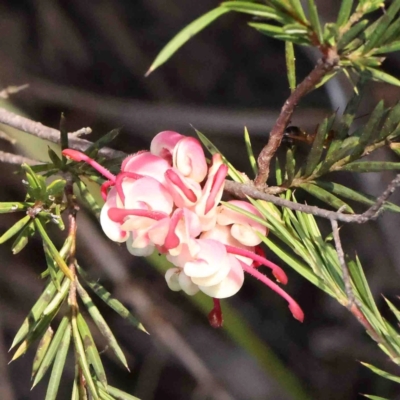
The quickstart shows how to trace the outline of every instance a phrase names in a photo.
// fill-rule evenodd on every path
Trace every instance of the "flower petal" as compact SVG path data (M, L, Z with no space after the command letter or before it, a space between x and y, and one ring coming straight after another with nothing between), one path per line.
M206 294L212 297L220 299L230 297L238 292L242 286L244 281L244 273L242 268L239 262L234 256L228 255L230 261L231 268L229 273L223 281L216 285L212 286L199 286L199 289Z

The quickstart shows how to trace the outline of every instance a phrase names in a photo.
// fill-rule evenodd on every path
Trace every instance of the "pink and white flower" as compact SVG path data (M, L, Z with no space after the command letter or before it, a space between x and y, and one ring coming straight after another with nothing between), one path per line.
M165 256L175 266L166 272L165 279L170 289L193 295L200 290L214 299L214 307L208 317L213 326L222 326L222 316L219 299L230 297L237 293L243 285L245 272L261 281L287 300L294 317L302 322L304 316L302 311L295 301L275 283L259 271L257 267L263 265L269 268L279 283L286 284L288 279L282 269L259 254L261 238L267 234L264 218L253 205L244 201L234 200L227 203L253 216L258 217L258 221L225 205L219 205L228 169L219 154L213 154L211 165L208 165L199 140L171 131L164 131L155 136L148 151L139 152L128 157L123 161L120 173L114 175L83 153L70 149L63 150L63 155L76 161L84 161L93 167L107 179L101 189L105 202L100 215L100 223L107 237L116 242L125 242L129 251L135 255L148 256L156 249Z

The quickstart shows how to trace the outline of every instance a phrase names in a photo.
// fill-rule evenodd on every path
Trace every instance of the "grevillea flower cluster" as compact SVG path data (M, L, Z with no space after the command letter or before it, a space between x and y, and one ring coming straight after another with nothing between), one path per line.
M108 238L116 242L125 242L129 253L138 256L149 256L155 249L164 255L175 266L167 270L165 278L170 289L192 295L200 291L214 298L214 308L210 316L210 322L215 317L218 325L220 310L218 299L227 298L237 293L243 285L245 272L261 281L287 300L293 316L299 320L303 321L303 312L295 301L275 283L257 269L261 264L269 268L281 284L287 284L287 277L282 269L265 258L260 247L261 237L268 233L264 225L220 203L228 170L219 154L214 154L209 165L199 141L172 131L163 131L153 138L149 151L142 151L127 157L123 162L119 173L114 175L83 153L70 149L63 150L63 154L76 161L85 161L102 174L107 180L102 186L101 191L105 202L100 215L101 226ZM244 201L234 200L229 203L262 219L264 218L253 205Z

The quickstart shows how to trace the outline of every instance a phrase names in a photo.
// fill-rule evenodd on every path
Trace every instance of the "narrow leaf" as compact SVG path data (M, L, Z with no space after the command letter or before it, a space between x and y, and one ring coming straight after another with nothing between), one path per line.
M53 331L51 327L50 325L46 332L43 336L38 345L38 347L34 358L31 377L33 378L36 374L39 368L42 363L52 340L54 332Z
M364 150L367 144L371 143L371 138L376 137L375 133L378 132L378 127L383 116L385 111L383 99L377 105L371 115L360 136L360 141L358 146L353 153L352 157L356 157L360 155Z
M71 328L69 324L65 331L57 352L57 354L55 358L53 367L49 382L45 400L56 400L58 391L60 386L60 382L66 359L70 343L71 335Z
M393 303L388 300L388 299L384 297L385 300L388 305L398 321L399 323L400 321L400 311L395 307Z
M365 394L364 394L361 395L369 399L374 400L391 400L389 399L378 396Z
M399 51L400 49L400 40L398 40L386 45L382 46L374 51L374 54L382 54Z
M321 158L323 151L325 138L327 134L328 130L328 120L326 117L320 125L319 124L318 130L316 135L310 152L307 158L304 173L305 177L309 176L313 173Z
M295 171L295 162L294 155L292 149L288 148L286 154L286 160L285 167L286 175L285 184L290 185L292 182L294 177Z
M36 325L40 318L43 312L46 307L50 302L54 296L56 292L56 288L53 282L50 282L37 301L32 308L27 317L26 317L16 335L10 348L10 350L12 349L26 337L29 332L31 332ZM60 271L59 278L61 279L63 275Z
M26 211L29 207L33 207L34 203L26 202L4 202L0 203L0 214L7 213L22 211Z
M66 184L66 180L64 179L57 179L53 181L47 186L46 192L47 198L51 197L55 197L57 198L62 197Z
M308 23L306 16L305 16L303 8L300 0L289 0L290 3L293 10L298 18L305 23Z
M321 27L318 14L318 11L315 3L314 0L308 0L308 7L310 20L312 27L318 38L319 43L322 44L323 42L323 36Z
M8 240L22 230L29 221L32 218L28 215L25 216L18 221L3 234L0 238L0 244L2 244Z
M364 31L369 22L367 19L364 19L359 22L352 27L346 32L345 32L341 38L338 43L338 49L340 50L344 48L360 35L360 33ZM361 45L361 40L360 43Z
M190 39L206 27L216 19L229 11L229 9L223 7L219 7L212 10L205 14L188 25L182 30L163 48L154 61L145 75L147 76L164 63L181 47Z
M356 191L340 184L332 182L317 180L313 182L318 186L326 190L344 198L364 204L371 206L375 204L376 200L373 196L362 193L363 192ZM400 207L392 203L386 202L383 208L394 212L400 212Z
M99 400L98 394L93 380L90 372L90 368L88 363L81 338L79 334L77 323L76 314L77 310L75 310L71 320L72 330L72 334L75 346L75 348L81 369L86 381L87 386L94 400Z
M340 199L327 191L317 186L310 183L304 183L300 185L301 188L334 208L337 209L344 207L343 213L344 212L354 213L351 207L344 202Z
M395 382L400 383L400 377L394 375L380 369L372 365L367 363L361 362L361 364L369 369L376 374L385 378L391 380Z
M383 140L384 139L392 133L400 121L400 102L398 102L390 111L387 116L379 133L377 141Z
M46 201L46 185L44 177L35 173L32 169L28 164L22 164L21 166L23 170L24 170L26 174L26 178L28 182L28 193L33 200L39 200Z
M34 235L35 231L34 222L31 220L20 232L14 242L11 249L13 254L18 254L27 244L30 238Z
M355 287L359 293L362 299L362 301L369 309L379 321L382 321L382 318L377 307L371 292L366 278L362 267L358 259L355 260L357 261L351 260L348 261L349 272Z
M55 152L55 151L48 147L48 153L49 157L53 164L53 166L59 169L63 168L62 167L62 161L59 157Z
M146 333L148 333L143 326L130 312L120 301L112 297L111 293L106 290L102 285L97 282L89 280L86 273L82 269L78 264L77 269L80 275L84 280L87 285L93 290L96 295L123 318L130 322L132 325Z
M58 328L43 359L42 363L41 363L37 372L33 383L32 388L36 386L40 381L46 373L50 367L56 355L60 345L62 339L65 335L66 329L68 328L70 329L68 316L64 316L58 327Z
M273 19L284 23L284 19L281 12L271 7L261 4L256 3L252 3L248 1L227 1L220 3L221 7L227 8L231 11L236 11L238 12L250 14L255 16L264 18L269 19Z
M56 312L48 316L41 318L37 324L33 328L29 333L25 340L23 341L14 354L10 362L14 361L26 352L29 347L39 338L45 333L58 310Z
M76 185L77 185L82 197L86 203L89 209L93 212L97 219L98 218L100 217L101 208L98 204L94 197L90 192L87 186L83 181L78 178L78 179L75 180Z
M350 16L353 3L353 0L342 0L340 9L338 14L337 23L339 27L344 25L348 22L349 16Z
M373 80L385 82L395 86L400 86L400 80L396 78L389 74L377 69L373 68L368 68L367 66L366 70L370 73L370 75Z
M114 335L106 322L98 309L93 302L89 295L83 287L82 287L78 281L77 287L78 293L92 318L98 328L117 357L125 367L129 370L129 368L125 356L120 348Z
M71 280L65 278L60 289L56 294L51 301L47 306L43 312L43 316L49 316L53 314L60 306L62 303L66 298L71 284Z
M375 47L378 47L383 36L388 27L391 22L395 17L400 8L400 0L394 0L381 19L381 21L368 39L369 39L365 45L363 53L366 54Z
M258 171L257 163L253 152L250 137L247 128L248 127L245 127L244 132L244 139L246 147L247 153L251 167L253 171L254 175L257 175Z
M63 150L69 148L68 139L68 132L66 126L66 121L65 114L63 113L61 113L59 128L60 130L60 140L61 150ZM64 164L65 162L65 157L63 156Z
M121 131L121 128L117 128L112 130L93 143L86 149L85 154L86 154L92 157L94 155L102 148L108 145L117 138Z
M80 312L77 317L77 324L83 343L86 354L89 362L93 367L97 377L102 384L107 388L107 383L106 374L98 351L95 344L89 328L86 322Z
M121 390L111 386L108 386L108 392L118 400L140 400L140 399L134 396L122 391Z
M64 260L60 255L53 243L47 234L47 233L39 219L40 218L35 218L34 221L37 229L42 237L43 240L46 244L55 261L65 275L71 280L73 280L73 276L67 265Z
M342 170L361 173L370 172L379 172L389 170L400 170L400 163L394 162L372 161L365 162L362 161L358 162L353 162L348 164L342 168Z
M289 87L292 93L295 90L296 86L296 79L295 60L295 56L293 43L289 41L285 42L285 53L287 72Z

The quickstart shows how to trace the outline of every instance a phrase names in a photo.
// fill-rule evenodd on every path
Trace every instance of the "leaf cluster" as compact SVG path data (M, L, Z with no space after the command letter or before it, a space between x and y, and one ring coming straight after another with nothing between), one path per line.
M400 80L382 71L380 67L388 53L400 50L400 43L398 39L400 31L400 0L395 0L385 9L386 2L378 0L343 0L336 21L322 24L319 15L315 0L307 0L307 9L304 8L300 0L291 0L287 1L279 0L234 0L222 2L217 8L210 11L194 21L183 29L172 39L165 46L158 55L149 69L146 76L164 63L186 42L218 18L229 12L235 12L245 14L252 18L248 25L263 34L287 43L318 48L324 57L336 54L338 67L327 75L323 80L322 84L342 70L348 75L349 71L359 73L368 74L372 79L400 86ZM294 52L288 59L289 80L293 89ZM384 10L379 18L371 18L371 13L380 8Z

